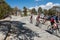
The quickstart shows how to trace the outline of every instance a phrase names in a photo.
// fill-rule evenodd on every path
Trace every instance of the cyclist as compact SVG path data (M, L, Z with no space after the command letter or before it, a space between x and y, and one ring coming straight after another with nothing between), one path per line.
M39 13L36 19L36 26L39 26L40 20L39 21L40 17L40 15Z
M50 20L51 24L52 34L54 31L54 30L58 29L59 31L58 26L58 25L53 15Z

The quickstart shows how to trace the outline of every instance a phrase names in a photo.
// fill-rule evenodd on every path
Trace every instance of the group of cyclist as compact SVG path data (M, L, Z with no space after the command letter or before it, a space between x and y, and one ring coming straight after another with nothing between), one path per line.
M49 20L53 29L57 29L58 27L59 20L58 22L59 19L57 15L51 15L50 18L50 20ZM36 26L39 26L40 20L41 18L39 13L36 18ZM30 20L31 23L33 23L32 18L33 20L33 15L31 15ZM46 22L46 16L44 16L43 21L44 21L43 24Z

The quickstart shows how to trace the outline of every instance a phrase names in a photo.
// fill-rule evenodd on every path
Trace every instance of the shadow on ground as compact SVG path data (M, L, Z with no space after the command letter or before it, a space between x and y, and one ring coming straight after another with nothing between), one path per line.
M55 33L51 31L47 30L44 30L50 34L54 35L60 38L60 37L56 32L55 30Z
M26 25L26 23L24 23L17 21L0 21L0 32L5 32L3 33L7 36L3 39L6 40L9 35L10 37L12 33L14 35L15 34L17 36L12 37L12 40L16 38L18 39L16 40L34 40L35 35L37 37L39 37L38 34L27 28L22 25Z

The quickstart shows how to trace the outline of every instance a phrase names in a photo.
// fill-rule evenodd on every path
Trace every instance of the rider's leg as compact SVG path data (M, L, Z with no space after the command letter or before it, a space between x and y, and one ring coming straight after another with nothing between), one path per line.
M60 34L60 31L58 27L57 28L57 29Z
M36 26L39 26L39 23L41 22L37 21L36 24Z
M51 28L53 34L54 32L54 24L55 23L51 22Z
M38 26L38 21L36 21L36 26Z
M30 23L33 23L32 20L33 19L30 19Z

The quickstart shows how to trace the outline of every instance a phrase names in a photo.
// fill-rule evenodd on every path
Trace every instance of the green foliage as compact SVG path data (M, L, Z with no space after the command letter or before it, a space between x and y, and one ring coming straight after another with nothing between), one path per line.
M48 15L48 10L44 9L44 15Z
M56 11L54 10L49 9L48 11L48 15L55 15L56 13Z
M4 0L0 0L0 19L4 18L11 10L11 8Z
M38 9L38 13L42 13L42 8L40 6Z
M33 8L32 11L33 14L36 15L37 15L37 12L35 8Z
M44 9L44 14L47 15L55 15L56 14L56 10L49 9L49 10Z
M23 8L24 16L27 16L27 8L25 7Z

